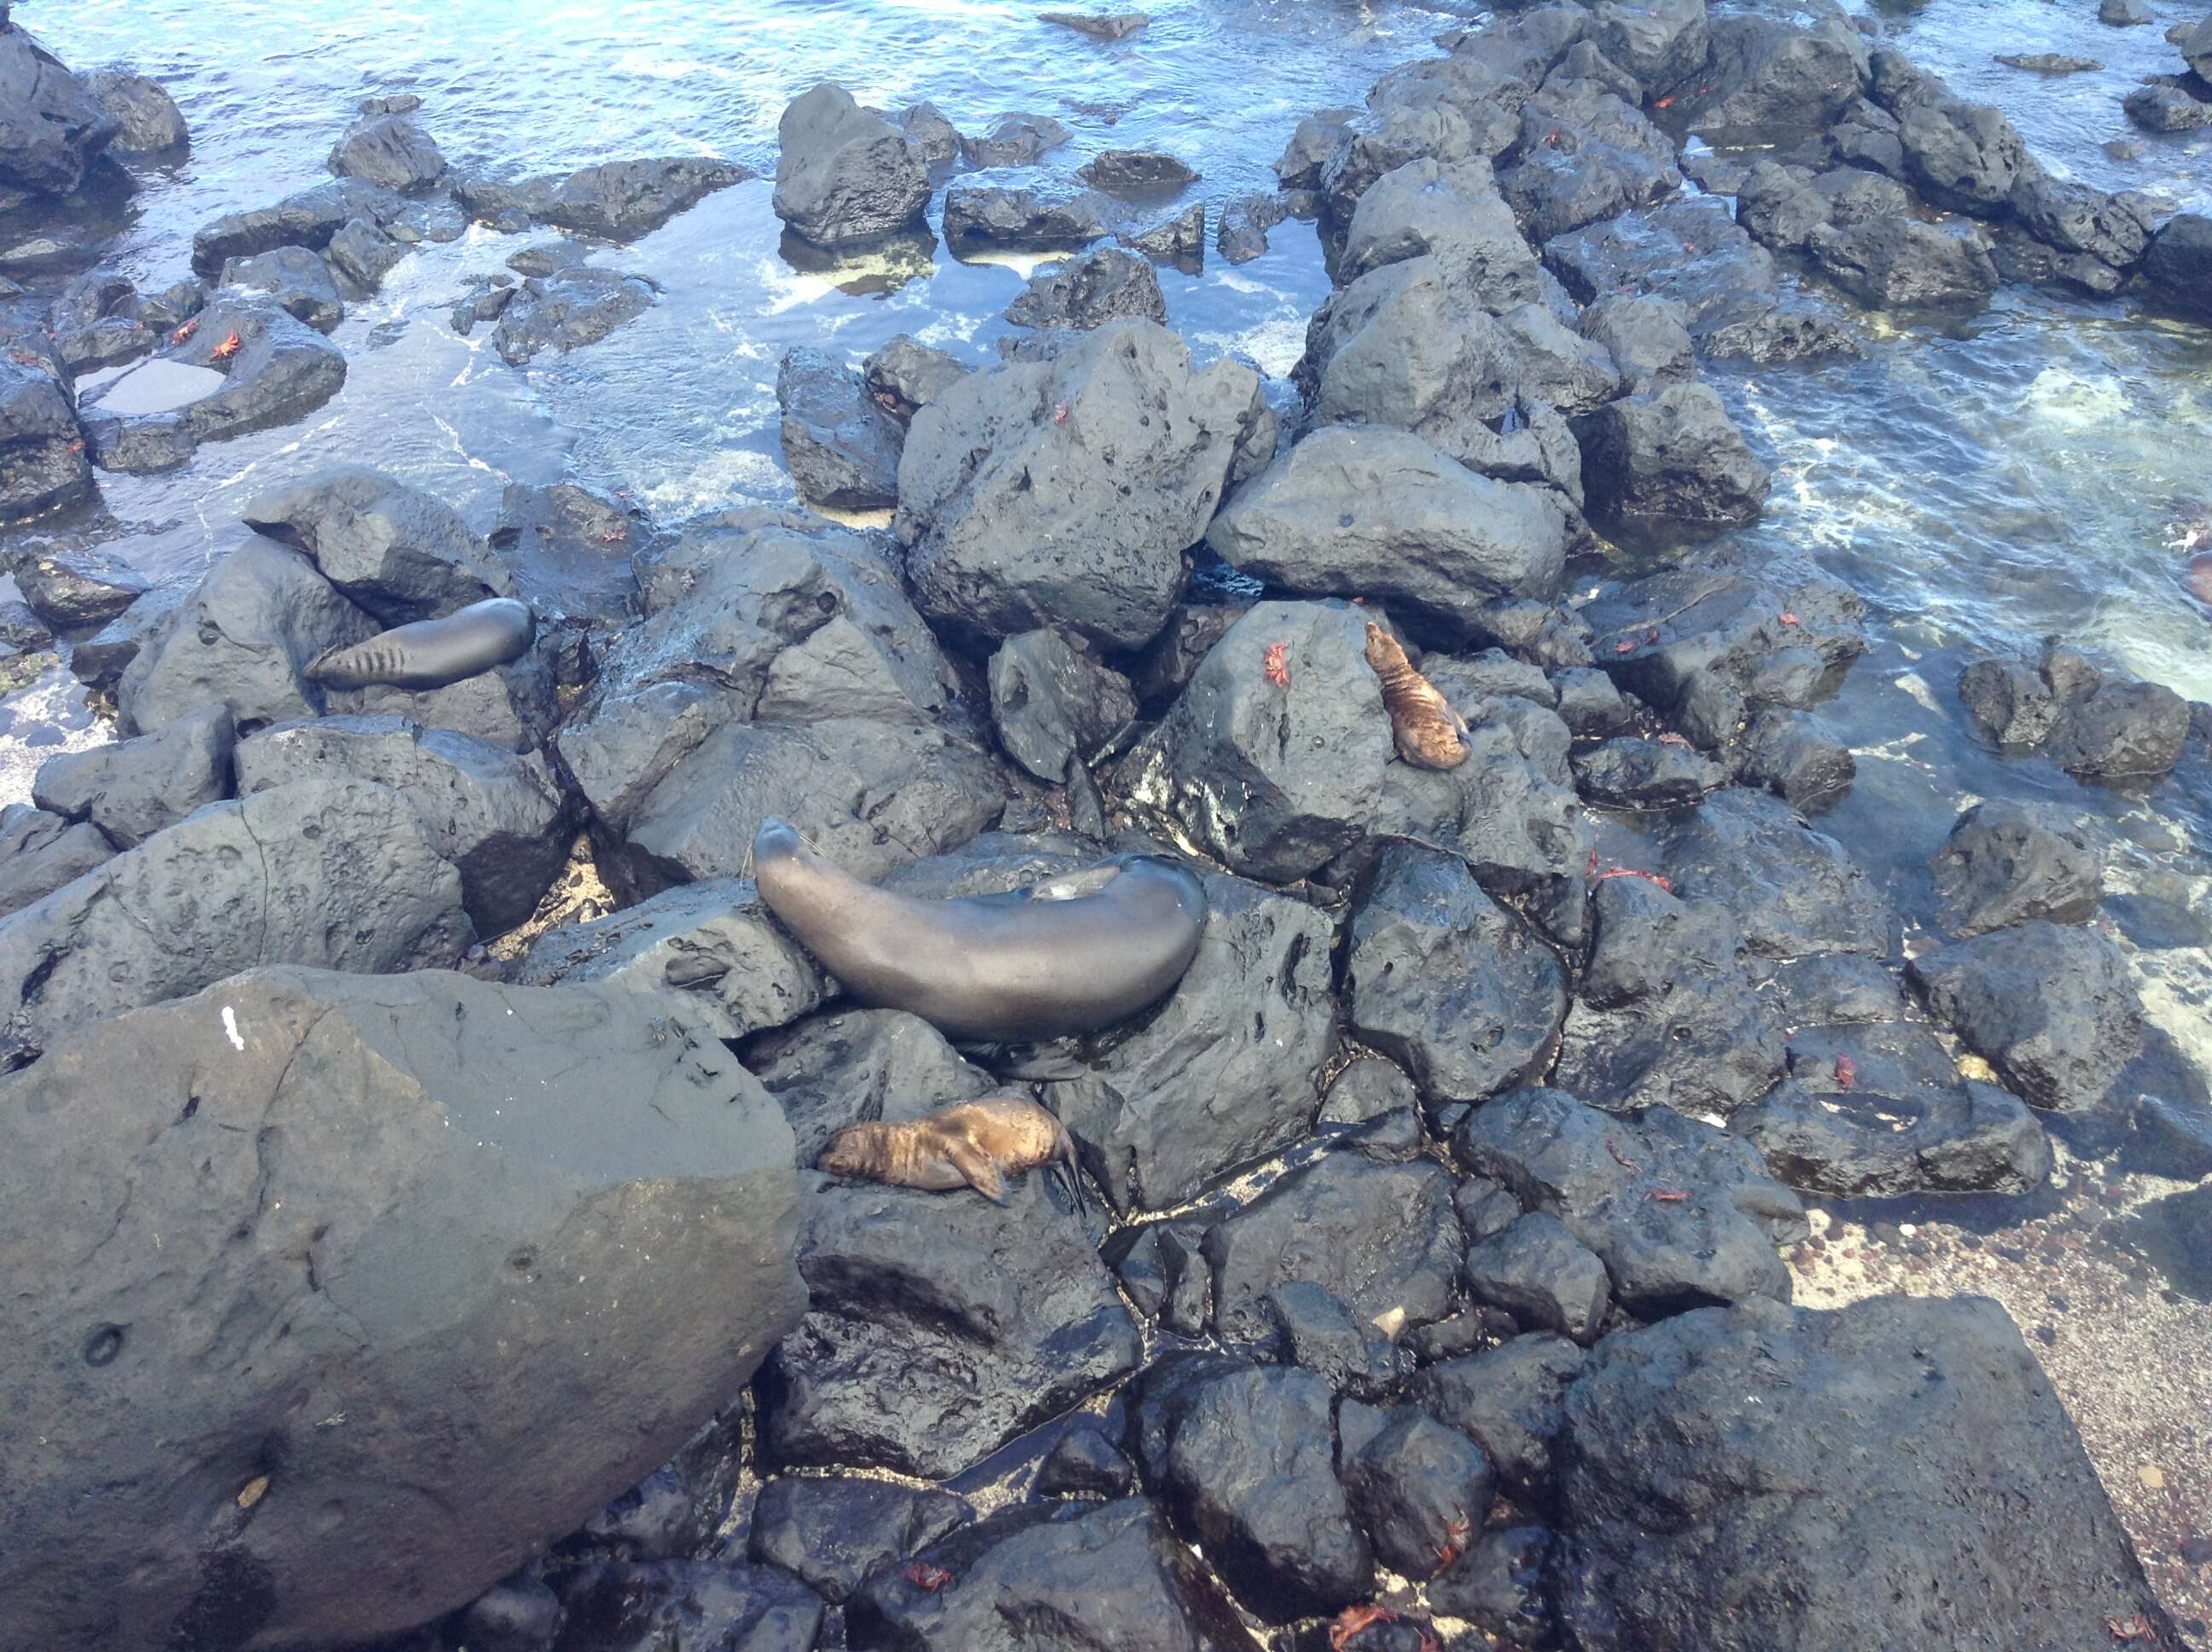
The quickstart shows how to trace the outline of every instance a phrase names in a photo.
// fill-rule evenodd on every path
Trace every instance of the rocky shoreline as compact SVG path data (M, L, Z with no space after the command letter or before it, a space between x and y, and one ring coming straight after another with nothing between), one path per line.
M2002 117L1917 69L1863 15L1602 2L1508 12L1296 126L1269 194L1194 203L1206 157L1118 149L1058 168L1066 125L1020 111L966 133L929 105L881 112L824 82L785 111L772 198L794 265L872 268L907 245L1040 256L995 362L900 338L866 356L794 349L777 374L781 446L805 512L740 507L667 523L605 489L512 482L489 534L421 488L354 465L250 499L195 584L149 588L97 489L325 406L349 370L331 331L417 247L482 230L533 238L445 312L512 367L599 344L659 301L620 250L755 172L686 157L501 180L450 168L416 98L371 97L331 148L331 182L200 230L190 282L150 295L103 266L97 194L129 187L114 156L189 141L158 85L67 71L0 9L0 211L9 215L0 474L27 659L51 648L115 711L117 743L53 757L1 819L0 1352L0 1648L852 1649L2069 1647L2190 1645L2203 1524L2161 1531L2164 1604L2010 1301L1869 1285L1832 1202L1928 1196L2041 1212L2107 1160L2203 1200L2212 1099L2106 930L2101 843L2063 803L1965 799L1918 906L1902 906L1814 822L1855 785L1854 749L1820 712L1870 644L1865 599L1811 559L1750 545L1774 483L1701 362L1813 363L1863 349L1868 312L1978 307L2008 282L2132 300L2189 324L2212 320L2212 221L2053 176ZM1205 885L1206 930L1177 988L1124 1025L1036 1049L960 1047L914 1014L856 1006L750 883L754 831L775 815L857 877L922 899L1014 890L1127 852L1179 859ZM2167 788L2212 809L2212 711L2057 640L1938 684L1991 749L2090 785ZM1086 1197L1030 1172L999 1203L829 1176L811 1168L832 1134L1018 1087L1072 1134ZM1255 258L1288 218L1317 223L1334 284L1285 380L1171 331L1157 270ZM318 658L495 598L535 615L528 652L442 688L325 686ZM1382 627L1466 724L1452 767L1407 761L1368 652ZM2210 20L2150 109L2212 106ZM1131 14L1051 19L1108 50L1146 27Z

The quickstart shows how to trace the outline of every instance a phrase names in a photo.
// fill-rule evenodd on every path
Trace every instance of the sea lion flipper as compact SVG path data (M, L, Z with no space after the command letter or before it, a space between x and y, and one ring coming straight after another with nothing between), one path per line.
M969 1143L957 1142L948 1145L945 1157L972 1187L996 1204L1004 1205L1008 1202L1004 1181L996 1164L988 1155Z

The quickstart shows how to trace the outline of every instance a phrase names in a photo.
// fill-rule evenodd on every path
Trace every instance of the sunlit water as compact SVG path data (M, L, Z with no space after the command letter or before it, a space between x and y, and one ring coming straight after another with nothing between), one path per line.
M776 122L787 99L826 77L881 107L930 99L969 131L1014 108L1056 117L1076 134L1043 167L1061 176L1103 148L1164 148L1203 171L1189 197L1214 201L1273 185L1268 166L1301 114L1348 101L1476 8L1334 0L1151 0L1152 27L1114 45L1036 22L1031 5L939 0L471 6L312 0L33 0L15 14L76 68L129 61L172 89L195 134L189 160L146 178L113 262L155 288L185 275L195 227L326 179L326 154L362 96L406 91L455 167L513 176L637 155L712 154L773 171ZM1937 325L1869 318L1868 360L1749 372L1708 369L1778 472L1759 544L1809 554L1869 596L1877 641L1832 711L1863 752L1857 793L1826 822L1915 914L1925 909L1925 863L1964 800L2011 791L2062 796L2114 822L2120 884L2148 888L2202 932L2208 912L2194 808L2169 785L2151 799L2078 786L2040 763L2001 762L1962 735L1952 683L1972 653L2061 632L2195 698L2212 699L2207 613L2181 591L2176 537L2212 507L2212 331L2144 319L2127 302L2081 302L2008 288L1980 317ZM444 306L526 241L483 232L412 255L337 331L350 368L343 392L305 422L210 446L175 473L101 478L106 507L143 531L120 549L152 575L191 578L255 493L340 460L369 463L419 483L488 528L505 482L574 477L618 489L664 519L735 500L792 501L775 436L775 367L792 344L823 344L857 358L899 331L989 361L1022 270L932 253L926 272L903 281L803 272L783 259L765 179L719 193L659 232L596 261L648 274L666 288L656 307L596 346L509 368L482 329L463 340L447 325ZM2118 100L2143 76L2179 66L2164 29L2193 13L2157 0L2153 27L2104 28L2087 3L1941 0L1887 24L1916 60L2008 111L2047 165L2106 188L2143 188L2170 204L2203 204L2212 168L2208 137L2144 138L2141 161L2115 160L2102 144L2130 134ZM1256 263L1161 275L1173 324L1202 355L1236 354L1283 375L1328 285L1312 229L1286 223ZM2049 78L1996 65L1993 54L2040 50L2097 58L2100 71ZM2201 949L2156 963L2183 983L2172 1019L2203 1021ZM14 741L42 720L17 706Z

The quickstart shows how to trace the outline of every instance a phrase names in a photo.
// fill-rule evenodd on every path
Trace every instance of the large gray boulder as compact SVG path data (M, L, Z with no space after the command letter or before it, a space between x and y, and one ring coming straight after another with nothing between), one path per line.
M1182 340L1149 320L1113 323L1073 339L1050 361L1013 362L959 380L914 416L898 470L896 534L908 548L908 571L919 607L933 621L963 638L997 640L1056 623L1118 648L1141 647L1163 628L1184 584L1183 553L1200 538L1230 483L1272 453L1275 424L1252 368L1225 361L1196 372Z
M1837 1652L1879 1646L2032 1649L2038 1652L2111 1644L2135 1624L2143 1647L2179 1647L2063 1406L2004 1309L1987 1299L1878 1297L1835 1312L1805 1312L1763 1300L1696 1312L1601 1341L1566 1391L1561 1497L1566 1536L1556 1596L1571 1643L1589 1652Z
M40 807L75 821L90 820L118 850L135 847L154 834L183 819L204 805L230 796L234 729L228 709L210 704L173 721L156 733L52 758L41 766L33 783L33 799Z
M313 780L205 809L0 921L0 990L15 1006L0 1034L10 1065L20 1065L77 1024L197 992L228 975L264 964L293 963L369 973L452 965L475 939L461 904L461 881L407 799L389 788L354 780Z
M489 598L516 595L512 576L456 511L419 489L372 470L348 465L324 471L299 484L250 500L240 510L241 519L259 532L305 553L334 587L389 626L429 617Z
M10 1470L0 1495L0 1643L76 1652L129 1647L322 1645L398 1631L464 1604L654 1468L735 1395L805 1302L791 1259L796 1202L788 1129L760 1088L712 1039L669 1037L654 1006L619 993L501 987L437 971L392 980L286 968L248 973L192 998L88 1027L0 1084L0 1412Z
M1503 593L1548 598L1557 592L1565 558L1567 512L1560 495L1540 486L1492 480L1452 460L1412 432L1367 426L1334 426L1313 433L1243 489L1207 530L1207 543L1226 562L1274 587L1301 595L1366 596L1445 641L1462 641L1482 633L1480 611L1486 599Z
M0 185L64 196L76 188L87 171L117 136L119 128L93 92L20 25L0 29Z
M44 362L21 363L0 355L0 451L5 451L9 462L0 471L0 521L31 517L90 496L94 488L92 471L69 392Z
M780 152L773 202L775 212L799 238L820 246L832 247L873 240L912 223L922 213L930 192L927 161L918 145L892 123L859 106L843 88L825 81L796 100L785 111L779 127Z

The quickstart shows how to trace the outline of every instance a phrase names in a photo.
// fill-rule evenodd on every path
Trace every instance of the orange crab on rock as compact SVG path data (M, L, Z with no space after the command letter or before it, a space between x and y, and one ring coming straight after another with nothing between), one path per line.
M242 345L241 335L234 330L216 347L212 354L215 361L227 361L236 355Z

